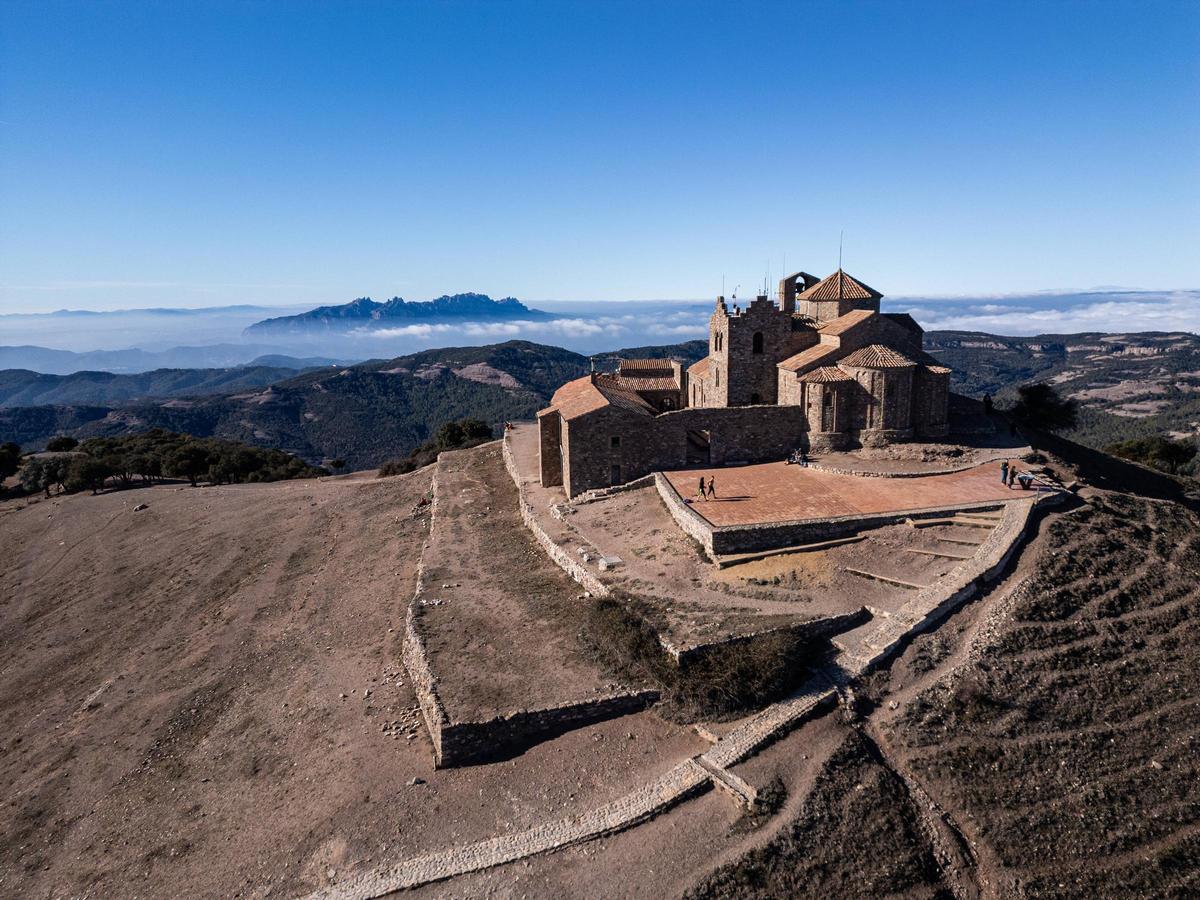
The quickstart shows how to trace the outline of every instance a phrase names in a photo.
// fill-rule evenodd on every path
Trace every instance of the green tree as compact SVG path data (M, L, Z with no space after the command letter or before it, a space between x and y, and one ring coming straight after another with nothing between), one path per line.
M165 471L169 474L188 478L192 486L196 486L198 477L207 471L212 463L212 453L198 441L188 441L171 451L165 462Z
M25 462L20 471L20 485L27 493L45 492L46 497L50 496L51 473L48 471L47 460L33 456Z
M0 481L16 473L21 461L21 453L20 446L13 442L0 443Z
M1181 469L1196 457L1198 448L1195 442L1184 440L1173 440L1160 435L1150 437L1130 440L1108 445L1103 449L1112 455L1149 465L1172 474L1178 474Z
M62 452L75 450L79 445L79 441L73 437L66 435L61 435L50 439L47 443L46 450L53 452Z
M103 488L107 478L113 474L112 470L103 460L87 455L83 455L72 458L66 477L66 486L69 491L75 491L90 489L94 495Z
M1043 431L1056 432L1073 429L1078 424L1078 402L1070 398L1061 398L1051 385L1044 382L1021 386L1018 390L1018 401L1009 412L1018 423Z

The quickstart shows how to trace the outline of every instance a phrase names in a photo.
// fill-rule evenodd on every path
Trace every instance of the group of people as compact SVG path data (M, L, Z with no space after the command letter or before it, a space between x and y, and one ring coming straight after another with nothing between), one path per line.
M700 476L699 482L698 497L703 500L716 499L715 484L715 480L713 476L708 477L707 484L704 476Z
M1000 469L1002 483L1007 485L1009 489L1013 488L1014 482L1019 481L1022 488L1028 490L1031 484L1034 480L1034 476L1029 473L1022 473L1018 471L1016 464L1006 460L1002 462Z

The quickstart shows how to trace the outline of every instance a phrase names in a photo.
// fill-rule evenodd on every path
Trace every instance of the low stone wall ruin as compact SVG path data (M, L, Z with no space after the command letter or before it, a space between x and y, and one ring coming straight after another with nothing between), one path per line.
M516 485L521 516L525 525L551 560L594 596L606 597L610 595L609 589L549 536L538 521L528 500L526 491L506 435L502 443L502 453L506 468Z
M990 510L1001 506L1002 501L988 501L944 506L934 509L901 510L873 515L854 515L758 524L713 526L689 505L663 474L657 472L654 484L677 525L687 534L699 542L711 559L728 554L747 553L791 547L840 537L860 531L898 523L910 519L939 518L959 512Z

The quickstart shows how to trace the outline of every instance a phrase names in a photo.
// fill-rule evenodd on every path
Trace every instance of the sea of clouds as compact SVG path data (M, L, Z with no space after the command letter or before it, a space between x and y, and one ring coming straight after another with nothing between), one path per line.
M647 301L533 302L528 305L552 314L555 318L462 322L415 322L379 328L362 327L346 333L315 331L306 335L275 335L253 344L241 334L246 325L279 311L270 308L232 307L222 310L172 311L168 314L139 310L98 314L0 315L0 345L30 344L74 351L121 350L133 347L158 350L183 345L222 345L220 354L214 352L212 365L230 365L230 353L244 345L247 361L265 352L355 360L389 358L423 349L522 340L555 345L585 354L706 338L713 301L651 300ZM926 330L975 331L1014 336L1087 332L1200 331L1200 290L1144 291L1106 289L1089 291L959 297L896 297L883 299L883 311L911 313Z

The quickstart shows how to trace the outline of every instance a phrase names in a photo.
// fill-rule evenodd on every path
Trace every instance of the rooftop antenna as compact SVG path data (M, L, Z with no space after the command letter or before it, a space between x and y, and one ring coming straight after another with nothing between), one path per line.
M844 229L839 234L839 264L838 266L839 272L842 268L842 253L843 247Z
M721 296L724 297L725 295L726 277L723 273L722 278L722 283Z

